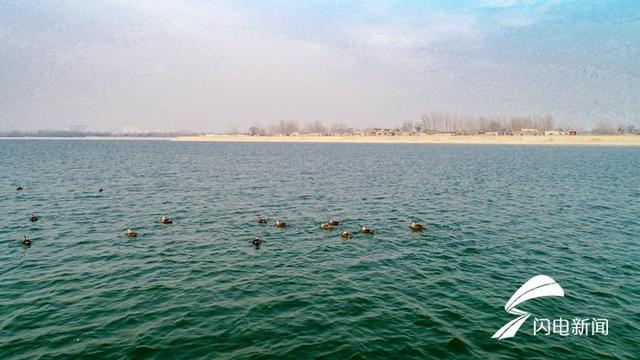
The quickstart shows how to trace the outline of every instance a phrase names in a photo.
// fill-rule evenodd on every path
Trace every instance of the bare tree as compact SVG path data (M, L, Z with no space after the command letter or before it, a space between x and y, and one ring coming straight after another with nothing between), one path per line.
M294 120L280 120L278 129L278 133L282 135L290 135L299 131L299 129L298 122Z
M527 129L532 128L534 127L534 123L531 117L512 117L510 121L511 125L511 130L514 131L519 131L523 129Z
M349 129L344 122L338 122L340 123L333 124L331 127L330 131L333 133L339 134L343 134L349 132Z
M263 129L255 125L250 127L248 133L252 136L262 136L266 135L266 131Z
M616 129L611 123L611 122L603 120L604 121L599 121L596 125L592 130L592 133L597 134L605 135L610 134L614 134L616 133Z
M303 132L308 133L313 133L322 134L326 133L326 129L324 125L323 125L321 121L316 121L312 123L308 123L303 126Z
M489 121L487 125L488 130L494 132L502 131L506 131L506 128L501 118L495 117L497 118L493 118L489 119Z
M540 130L546 131L549 130L553 130L554 128L554 119L551 115L547 115L542 118Z
M407 132L413 133L415 130L414 124L412 120L406 119L408 120L404 120L401 129L402 131Z

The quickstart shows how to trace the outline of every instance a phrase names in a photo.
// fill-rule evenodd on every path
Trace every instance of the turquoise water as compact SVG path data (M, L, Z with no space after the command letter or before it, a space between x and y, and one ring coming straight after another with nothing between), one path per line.
M2 140L0 148L0 357L27 359L66 357L124 358L378 358L638 358L640 346L640 148L428 145L181 143L159 141ZM600 317L609 319L609 336L534 336L530 319L513 339L497 341L490 336L514 316L503 311L504 304L520 285L538 273L550 276L564 288L566 297L534 299L518 307L542 318ZM331 217L339 218L355 236L350 242L339 239L338 231L325 232L317 226ZM256 217L281 218L291 225L284 230L256 224ZM412 233L407 227L412 219L429 225L427 233ZM376 229L374 237L355 234L360 223ZM137 239L126 239L122 232L131 225L140 233ZM158 224L163 213L175 219L173 227ZM27 233L34 244L25 250L18 239ZM255 234L265 241L259 251L250 246ZM27 221L33 211L41 218L35 225Z

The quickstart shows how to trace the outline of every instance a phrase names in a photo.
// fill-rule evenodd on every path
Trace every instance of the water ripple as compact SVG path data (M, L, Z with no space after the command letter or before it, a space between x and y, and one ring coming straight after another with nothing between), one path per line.
M639 291L635 279L640 278L637 205L640 157L637 149L419 145L301 144L191 144L160 142L0 141L0 353L6 358L104 357L109 358L355 358L526 358L531 357L634 358L640 345ZM527 311L550 318L559 316L606 317L610 322L609 337L533 337L528 323L514 341L494 341L490 336L511 317L502 310L505 302L523 281L541 272L553 277L565 288L566 298L527 302ZM317 226L331 217L339 218L355 239L343 241L336 231L322 231ZM425 233L411 233L407 224L414 220L429 225ZM377 230L373 237L356 233L361 223ZM123 231L131 225L141 234L137 239L124 238ZM31 248L25 249L18 242L23 233L34 239ZM291 227L276 230L271 221L282 217ZM176 224L162 227L158 218L167 213ZM256 250L249 241L258 234L265 242ZM258 215L270 218L268 226L255 223ZM28 223L31 212L39 215L40 222ZM15 184L26 185L26 192L15 192Z

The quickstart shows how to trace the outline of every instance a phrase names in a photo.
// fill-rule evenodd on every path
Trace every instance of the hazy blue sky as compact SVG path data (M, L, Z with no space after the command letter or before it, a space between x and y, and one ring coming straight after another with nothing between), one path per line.
M447 111L479 115L521 115L552 114L561 122L586 126L602 119L640 124L640 1L528 1L508 0L466 1L316 1L208 1L200 0L34 1L0 0L0 130L51 128L65 129L77 123L91 129L120 131L124 129L228 131L234 127L243 130L255 123L266 125L282 119L321 120L328 124L343 122L357 126L394 125L407 118L416 119L428 111Z

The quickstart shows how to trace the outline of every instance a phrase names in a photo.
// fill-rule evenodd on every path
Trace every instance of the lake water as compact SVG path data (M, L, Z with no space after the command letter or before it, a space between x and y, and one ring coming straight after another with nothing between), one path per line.
M640 343L640 148L452 145L188 143L154 141L1 140L0 155L0 357L26 359L68 357L134 358L354 358L638 358ZM500 341L490 338L496 330L516 316L504 312L505 303L521 284L537 274L549 275L563 287L566 296L534 299L518 307L533 314L514 338ZM533 318L561 318L608 318L608 336L533 336ZM342 220L355 239L343 242L337 231L325 232L317 227L332 216ZM284 219L290 226L285 229L255 223L258 216ZM407 226L413 220L429 225L429 231L414 234ZM376 229L374 237L355 234L361 223ZM258 251L251 246L252 237L260 234L265 242ZM126 227L134 227L140 235L134 240L123 236ZM165 214L175 219L172 226L159 225L159 217ZM24 233L31 237L33 245L25 250L19 240ZM33 212L41 218L35 225L27 221Z

